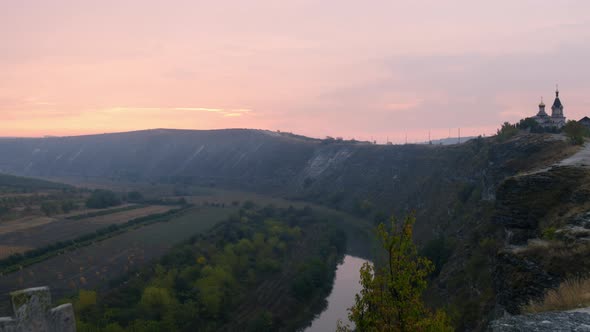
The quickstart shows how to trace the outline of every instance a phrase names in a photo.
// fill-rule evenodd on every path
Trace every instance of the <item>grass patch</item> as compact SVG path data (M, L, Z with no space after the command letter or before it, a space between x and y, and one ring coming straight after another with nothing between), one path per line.
M536 302L532 301L527 305L522 308L522 311L528 313L536 313L550 311L560 311L588 307L590 306L590 278L585 279L579 278L571 278L561 283L557 289L553 289L547 292L543 300Z

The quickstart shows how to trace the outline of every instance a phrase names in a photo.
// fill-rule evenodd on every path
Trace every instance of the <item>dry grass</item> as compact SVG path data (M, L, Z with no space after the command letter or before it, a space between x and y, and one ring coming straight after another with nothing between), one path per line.
M28 216L20 218L4 222L0 224L0 234L4 234L18 231L22 231L30 228L43 225L49 223L54 222L56 219L52 217L40 216Z
M534 313L550 311L568 310L586 307L590 307L590 279L573 278L575 279L569 279L560 284L559 288L548 291L542 301L536 302L532 302L522 308L522 311L528 313Z
M16 253L23 253L33 248L22 246L21 246L0 245L0 259L2 259Z

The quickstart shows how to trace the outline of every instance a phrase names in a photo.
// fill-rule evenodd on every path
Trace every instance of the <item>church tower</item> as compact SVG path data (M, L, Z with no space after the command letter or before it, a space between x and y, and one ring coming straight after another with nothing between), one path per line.
M559 91L557 87L556 90L556 97L553 104L551 108L552 112L551 116L553 124L559 128L560 128L565 125L565 118L563 114L563 106L560 100L559 95Z
M538 104L539 110L537 116L538 117L546 117L548 116L546 112L545 111L545 105L541 97L541 101L539 105Z

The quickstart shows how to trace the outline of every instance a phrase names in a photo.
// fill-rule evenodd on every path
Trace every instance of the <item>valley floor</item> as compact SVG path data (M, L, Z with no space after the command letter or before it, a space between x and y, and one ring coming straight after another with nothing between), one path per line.
M104 289L108 287L109 282L136 270L162 256L175 245L182 242L195 235L206 231L238 210L239 206L249 200L261 206L272 204L278 207L292 206L300 208L310 204L291 201L250 193L212 189L192 188L200 195L192 196L182 196L195 207L181 212L164 222L158 222L133 228L80 248L66 251L58 255L5 275L0 276L0 293L5 295L0 301L0 316L10 315L8 293L17 289L46 285L50 287L54 297L59 298L76 294L79 289ZM121 224L131 219L168 211L175 207L154 205L75 220L64 218L53 218L41 224L24 220L17 226L5 225L5 231L0 233L0 247L10 248L20 244L22 251L71 238L94 231L110 224ZM344 213L319 206L312 207L327 217L336 218L344 225L363 225L367 222ZM167 196L169 188L158 188L154 191L163 190L159 195ZM366 256L370 250L364 250Z

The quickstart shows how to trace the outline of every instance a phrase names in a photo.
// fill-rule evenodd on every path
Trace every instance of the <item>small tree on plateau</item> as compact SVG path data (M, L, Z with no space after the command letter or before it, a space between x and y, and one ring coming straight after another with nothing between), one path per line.
M349 309L349 319L354 322L358 331L398 331L402 332L417 331L452 331L449 320L443 311L431 312L424 304L422 300L422 294L426 288L428 275L434 271L434 265L427 259L418 255L417 249L412 239L415 217L411 215L406 217L402 225L396 225L395 219L391 217L391 228L386 227L382 222L378 227L378 237L385 252L386 261L382 265L374 266L368 263L364 264L360 271L362 290L356 297L354 306ZM337 331L347 331L350 329L339 324Z

